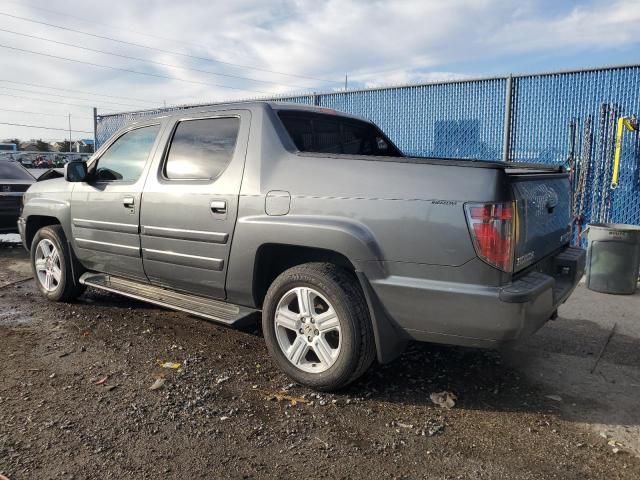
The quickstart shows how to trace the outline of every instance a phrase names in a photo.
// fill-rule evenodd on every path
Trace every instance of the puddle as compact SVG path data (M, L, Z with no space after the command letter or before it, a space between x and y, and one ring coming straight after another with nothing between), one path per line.
M27 316L14 307L8 307L8 310L0 312L0 326L5 326L9 327L29 325L35 323L35 318L31 315L27 314Z

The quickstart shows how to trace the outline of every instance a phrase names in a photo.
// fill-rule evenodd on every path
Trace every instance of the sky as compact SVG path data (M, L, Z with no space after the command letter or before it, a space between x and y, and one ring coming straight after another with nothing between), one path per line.
M343 89L347 75L348 89L544 71L639 63L640 0L552 0L233 0L112 0L99 2L84 0L1 0L0 5L0 140L8 138L59 140L67 138L70 122L73 138L93 138L92 107L100 113L138 110L164 106L262 97L270 95ZM52 130L11 125L5 123L47 127Z

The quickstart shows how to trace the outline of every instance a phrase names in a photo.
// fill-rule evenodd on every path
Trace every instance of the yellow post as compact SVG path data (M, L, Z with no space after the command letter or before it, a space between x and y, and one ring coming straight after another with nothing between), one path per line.
M617 126L615 147L612 180L610 186L612 190L618 187L621 150L622 146L623 132L625 128L630 131L637 131L637 123L636 119L625 117L620 117L617 122Z

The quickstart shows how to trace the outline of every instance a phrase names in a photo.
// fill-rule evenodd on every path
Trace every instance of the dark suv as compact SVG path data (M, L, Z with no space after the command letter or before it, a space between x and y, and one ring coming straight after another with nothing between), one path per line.
M5 159L0 156L0 232L7 233L18 232L17 220L20 214L24 192L34 183L35 179L19 162L13 160Z

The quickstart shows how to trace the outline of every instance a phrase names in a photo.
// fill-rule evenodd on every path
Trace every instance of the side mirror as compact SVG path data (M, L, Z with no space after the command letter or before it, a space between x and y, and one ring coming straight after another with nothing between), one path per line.
M66 181L71 182L82 182L86 180L88 175L88 171L86 163L84 161L74 160L76 161L71 161L65 165L64 170L64 177Z

